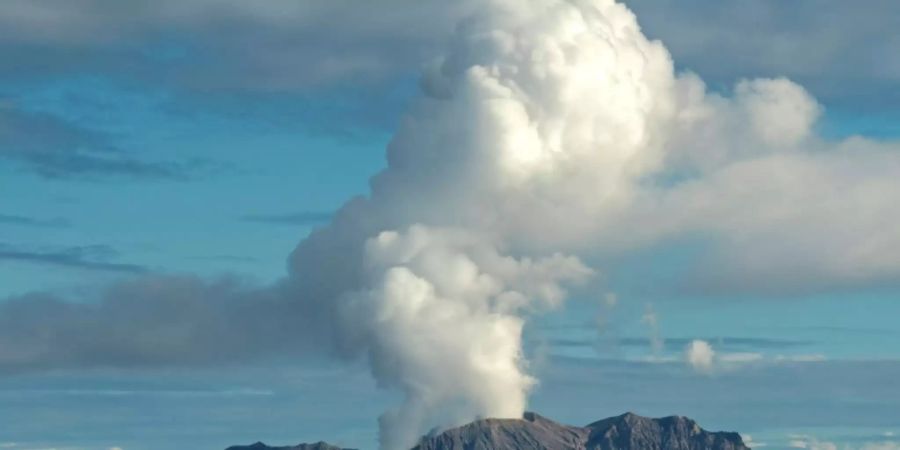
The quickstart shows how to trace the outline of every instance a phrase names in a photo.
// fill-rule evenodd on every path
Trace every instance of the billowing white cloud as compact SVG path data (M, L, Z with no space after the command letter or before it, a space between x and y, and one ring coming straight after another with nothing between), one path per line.
M404 404L381 417L381 444L383 448L408 448L423 432L435 424L469 420L478 415L493 417L517 417L524 411L527 393L536 380L525 374L521 340L523 321L521 314L554 306L565 297L559 282L580 280L590 275L590 271L574 258L556 255L538 260L502 256L489 241L459 229L435 229L416 225L402 232L386 231L367 241L364 252L366 288L349 294L340 300L340 320L345 330L359 334L359 345L367 347L375 376L381 385L400 389L405 395Z
M702 81L692 74L676 75L665 47L642 36L632 14L622 6L605 2L515 8L495 1L460 29L450 52L425 73L423 95L410 112L388 149L389 169L374 178L372 198L357 203L352 214L368 214L366 235L407 223L463 224L501 235L515 247L530 250L612 255L674 239L702 236L710 245L690 280L703 286L749 289L798 289L897 281L900 264L893 256L900 247L900 238L890 225L897 219L890 206L900 197L900 189L894 181L900 169L897 145L856 138L831 143L815 135L815 124L822 107L801 87L783 78L740 81L731 97L708 93ZM608 39L594 39L602 23L615 27ZM572 8L595 12L583 20L563 12ZM502 17L489 11L509 9ZM531 10L552 12L536 17Z
M817 102L801 87L782 77L781 79L763 79L739 82L735 89L735 97L745 116L745 121L752 129L753 133L761 138L763 142L775 148L792 146L801 142L812 133L811 127L818 119L821 109Z
M514 2L488 1L479 13L461 25L449 52L426 71L422 94L388 148L388 168L373 179L371 196L348 203L329 226L315 232L293 252L292 281L299 297L320 304L335 321L343 350L368 353L380 383L400 388L406 395L404 405L382 417L382 445L387 448L402 448L434 425L439 414L460 422L479 416L519 417L531 382L521 361L521 323L536 302L556 304L563 298L561 282L580 280L590 273L577 259L565 256L593 225L572 213L597 214L599 205L625 200L628 180L647 172L661 160L653 130L669 114L670 104L657 101L671 82L671 63L661 45L643 39L629 10L613 2L573 4L555 1Z

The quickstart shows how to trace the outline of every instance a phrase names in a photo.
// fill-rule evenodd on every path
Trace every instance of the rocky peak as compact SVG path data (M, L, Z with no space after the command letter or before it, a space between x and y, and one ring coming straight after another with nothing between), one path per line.
M586 448L601 450L747 450L740 436L736 433L718 432L714 433L705 431L693 420L680 416L672 416L655 419L639 416L632 413L626 414L595 422L587 426L590 431Z
M673 416L655 419L629 413L594 422L584 427L576 427L563 425L529 411L520 419L492 419L480 420L461 427L449 430L434 436L425 437L414 450L748 450L738 433L707 432L691 419L679 416Z

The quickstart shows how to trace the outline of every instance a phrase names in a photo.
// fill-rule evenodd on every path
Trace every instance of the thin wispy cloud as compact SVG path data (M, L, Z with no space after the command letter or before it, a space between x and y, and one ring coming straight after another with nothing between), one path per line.
M245 263L251 263L260 261L258 258L250 256L234 255L230 255L225 254L221 255L195 256L188 259L202 261L220 261L224 262Z
M132 273L144 273L150 271L147 267L135 264L113 262L108 260L117 255L116 251L109 247L100 245L70 247L50 250L36 250L21 248L16 246L0 243L0 260L38 264L67 268L97 271Z
M251 222L280 225L294 225L305 226L321 224L325 223L332 219L334 213L323 211L301 211L301 212L281 214L249 214L240 217L242 221Z
M0 104L0 164L8 164L15 169L27 171L48 179L97 179L113 177L123 178L185 180L211 164L206 161L197 160L181 161L151 161L140 158L120 148L107 133L87 128L51 114L25 111L10 102Z
M53 218L49 219L37 218L26 216L4 214L0 213L0 225L9 225L44 228L63 228L70 227L71 223L67 220L62 218Z
M667 352L679 351L696 339L700 339L714 344L718 347L727 349L731 351L755 349L756 350L772 350L787 349L812 345L815 342L796 340L747 337L708 337L695 338L673 337L662 337L664 348ZM631 348L647 348L652 346L652 339L644 337L600 337L591 339L561 338L552 338L545 341L547 345L562 347L595 347L601 344Z
M68 389L10 389L0 390L0 397L12 398L46 396L111 397L133 397L137 396L148 397L247 397L270 396L275 395L274 391L265 389L249 388L221 389L209 389L205 390L197 389L110 389L70 388Z

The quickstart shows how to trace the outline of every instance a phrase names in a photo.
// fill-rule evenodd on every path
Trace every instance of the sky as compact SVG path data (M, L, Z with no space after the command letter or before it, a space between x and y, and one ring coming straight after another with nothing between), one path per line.
M377 418L399 404L426 417L449 421L422 404L411 384L435 382L433 360L421 360L409 343L432 332L392 317L391 332L345 311L362 303L398 309L392 288L396 255L424 245L423 258L404 265L442 290L446 280L429 272L431 257L469 260L522 296L528 312L494 310L512 321L485 321L478 308L466 312L458 332L432 336L449 365L481 341L464 338L487 330L516 331L519 318L526 318L519 343L497 358L523 367L498 366L528 399L527 409L577 426L628 411L650 416L687 415L709 430L739 430L753 448L900 449L900 264L896 206L900 193L900 4L889 0L628 1L646 38L661 40L671 58L640 37L623 39L620 55L637 48L650 63L637 87L658 96L703 90L683 103L716 111L709 127L668 134L663 156L639 146L633 154L575 160L598 171L573 170L565 183L515 158L515 172L493 167L480 146L512 122L496 121L453 88L470 87L454 66L486 61L526 64L500 49L477 51L483 1L386 1L364 6L352 1L213 1L10 0L0 10L0 449L214 449L260 441L282 445L323 440L347 447L375 448L386 443ZM630 97L603 96L613 87L587 84L598 96L557 105L573 123L614 123L616 145L631 140ZM491 22L526 44L544 28L524 32L512 25L538 20L519 12ZM518 81L534 103L557 101L555 85L496 74ZM617 179L619 166L641 181L584 189L593 178ZM439 385L451 400L479 395L470 385ZM459 414L515 411L520 405L475 404ZM336 297L337 311L305 298L330 294L349 289L352 298ZM636 133L664 130L664 112L652 112ZM369 241L361 258L352 245L372 236L369 230L398 229L397 234ZM626 208L593 200L630 191ZM541 195L563 204L558 210L528 203ZM495 302L460 288L460 297L473 304ZM566 88L586 88L575 78L560 78ZM433 74L435 57L449 55L438 75ZM415 223L456 228L418 229ZM367 273L355 277L357 258Z

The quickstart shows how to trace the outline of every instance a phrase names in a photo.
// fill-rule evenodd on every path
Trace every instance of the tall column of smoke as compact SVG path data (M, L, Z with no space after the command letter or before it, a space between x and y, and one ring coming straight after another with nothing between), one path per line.
M612 1L515 0L484 2L481 13L460 25L449 53L431 66L422 80L422 94L388 147L388 168L372 179L372 196L348 202L330 226L318 231L299 245L292 258L294 282L309 301L322 302L321 312L335 324L335 337L345 353L366 352L378 383L404 392L404 402L380 418L382 449L408 449L427 429L482 417L521 417L533 379L526 373L521 344L523 317L564 300L563 283L582 281L592 273L577 259L550 250L584 224L565 224L571 212L588 202L608 201L625 194L622 183L653 165L654 136L647 129L666 119L672 70L666 50L641 36L632 13Z
M460 24L448 52L429 66L422 78L421 93L388 147L388 167L371 180L371 195L347 202L330 225L313 233L292 254L290 284L320 322L329 324L340 351L350 356L365 354L380 385L402 391L404 402L381 417L381 446L388 450L406 448L431 427L451 425L480 416L521 417L533 381L522 358L521 334L525 318L563 301L567 285L585 280L593 272L572 254L631 246L685 230L709 230L710 224L731 223L742 228L734 236L750 236L759 220L707 195L732 188L738 196L755 193L717 180L717 170L752 153L790 154L807 141L820 108L802 88L786 80L742 81L732 99L707 94L701 80L690 74L676 76L670 56L661 43L645 39L632 12L613 0L483 0L477 14ZM673 187L665 183L667 171L694 174L700 181ZM717 217L740 218L717 222Z

